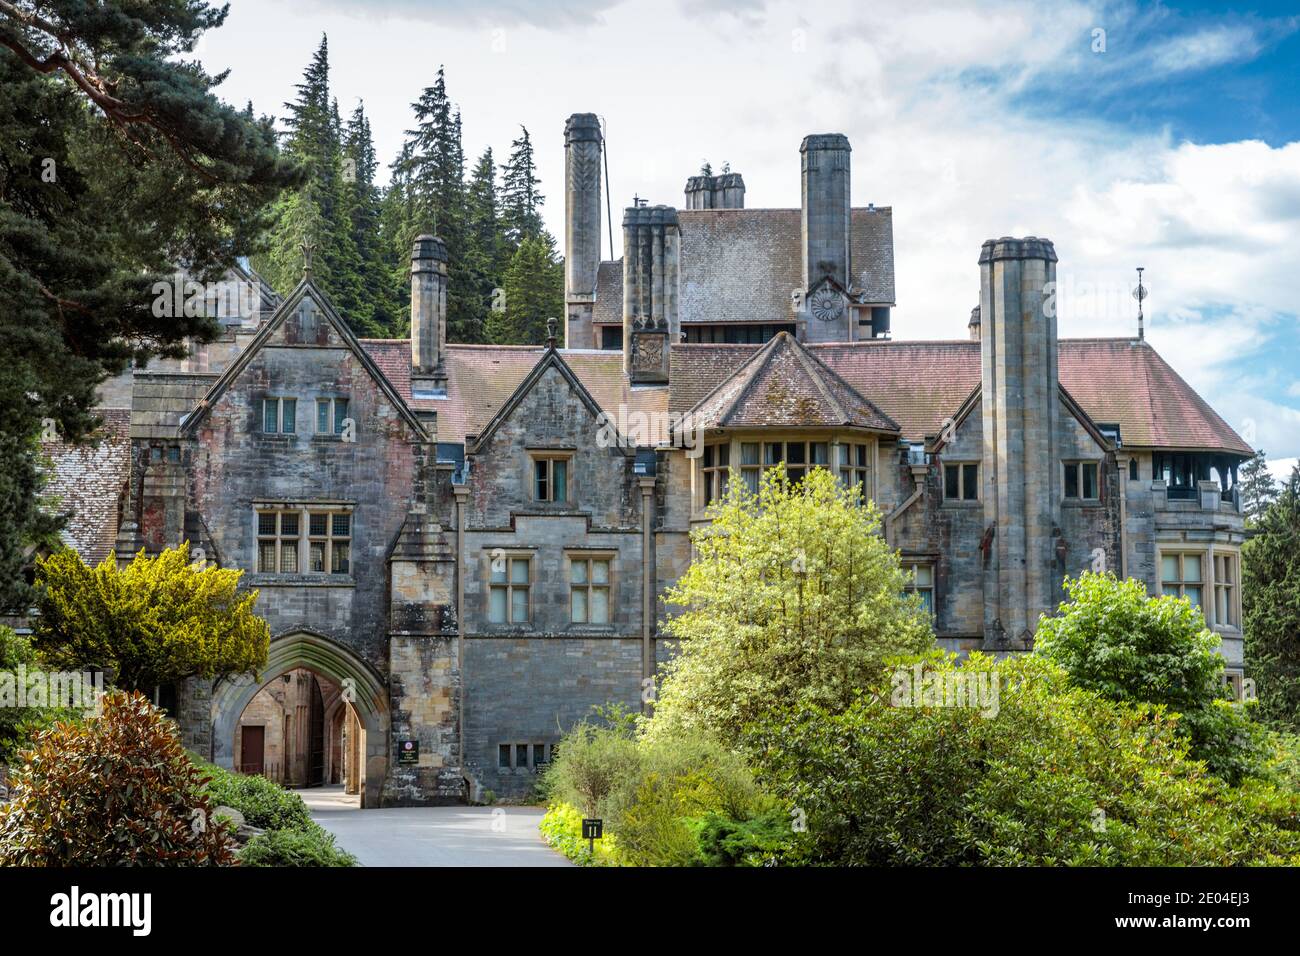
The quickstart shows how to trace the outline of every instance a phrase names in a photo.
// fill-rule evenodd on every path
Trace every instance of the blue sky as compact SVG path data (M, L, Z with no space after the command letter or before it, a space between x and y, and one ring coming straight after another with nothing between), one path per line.
M501 160L522 123L534 136L551 232L561 236L564 117L590 110L606 117L614 214L635 195L680 205L683 182L706 159L743 173L750 206L798 206L798 143L807 132L845 132L854 146L853 199L894 208L898 304L893 325L899 338L960 338L979 289L976 258L983 239L1001 235L1045 235L1057 244L1062 336L1134 334L1133 268L1147 268L1149 340L1239 432L1277 459L1300 457L1300 7L1277 3L1242 6L1019 0L878 0L869 5L849 0L411 0L233 0L227 25L204 40L198 53L210 70L231 69L224 96L278 113L324 31L330 38L336 94L345 113L361 99L371 117L381 159L391 160L410 121L409 104L444 63L451 97L461 106L470 158L489 145Z

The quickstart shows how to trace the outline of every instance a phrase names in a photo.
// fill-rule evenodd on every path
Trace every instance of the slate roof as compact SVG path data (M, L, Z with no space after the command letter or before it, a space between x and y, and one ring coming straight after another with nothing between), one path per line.
M178 437L181 421L194 410L219 378L217 373L174 373L137 371L132 381L131 398L130 437L142 439L156 438L163 439Z
M57 442L43 444L42 450L51 460L47 474L47 493L56 499L55 510L69 517L61 536L65 543L76 551L87 564L96 565L113 552L118 529L120 496L129 477L131 447L128 433L131 415L128 409L105 409L98 411L104 422L96 434L99 443L72 444Z
M1093 421L1119 423L1125 447L1218 451L1246 456L1253 454L1249 445L1146 343L1131 339L1062 339L1059 344L1059 374L1061 383ZM909 342L874 340L856 343L808 345L806 349L897 424L904 439L919 441L940 431L944 419L953 414L980 383L980 343L967 340ZM763 346L678 344L672 347L670 412L686 413L722 380L734 374Z
M462 443L467 434L479 434L528 375L546 351L543 346L494 346L449 344L444 352L448 383L446 399L411 399L409 341L404 339L364 339L361 344L414 410L436 410L438 441ZM669 389L663 386L631 387L623 373L621 351L577 350L560 349L561 356L602 409L617 420L641 413L652 432L632 436L640 443L652 444L665 439Z
M677 210L681 232L681 318L683 323L792 322L791 296L803 287L801 209L788 209L737 209ZM884 305L895 305L892 218L891 207L853 208L850 256L856 290L864 293L864 301ZM603 261L598 268L594 320L598 323L622 323L622 261Z
M897 432L898 426L787 333L782 332L752 354L745 363L697 404L685 417L682 428L701 429L773 426L823 427L850 427Z

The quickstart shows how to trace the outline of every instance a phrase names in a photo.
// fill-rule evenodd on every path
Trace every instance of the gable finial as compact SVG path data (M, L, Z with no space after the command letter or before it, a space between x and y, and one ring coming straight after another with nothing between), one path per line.
M1133 291L1133 295L1138 304L1138 341L1144 341L1144 323L1143 302L1147 295L1147 290L1143 283L1142 273L1144 272L1144 267L1136 267L1138 278L1138 285Z
M309 238L304 238L300 246L303 257L303 275L304 279L311 277L315 247L315 242Z
M557 320L553 317L546 319L547 337L547 347L552 350L556 348L557 334Z

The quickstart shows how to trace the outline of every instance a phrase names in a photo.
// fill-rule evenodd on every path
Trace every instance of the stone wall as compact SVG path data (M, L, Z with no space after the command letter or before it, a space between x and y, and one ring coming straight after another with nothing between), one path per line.
M466 641L466 685L465 728L467 769L482 791L491 790L501 798L524 799L531 795L539 775L536 766L499 768L499 747L508 745L513 762L516 745L527 745L530 765L534 745L552 746L578 721L592 716L594 707L619 702L633 712L640 710L641 639L622 637L528 637L506 638L476 637Z

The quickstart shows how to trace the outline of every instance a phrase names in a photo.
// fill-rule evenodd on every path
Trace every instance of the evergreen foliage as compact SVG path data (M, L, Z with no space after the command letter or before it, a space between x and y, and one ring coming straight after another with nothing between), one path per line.
M1275 502L1257 518L1254 535L1242 549L1243 625L1245 640L1246 675L1255 681L1261 719L1282 725L1294 732L1300 730L1300 466L1292 474Z

